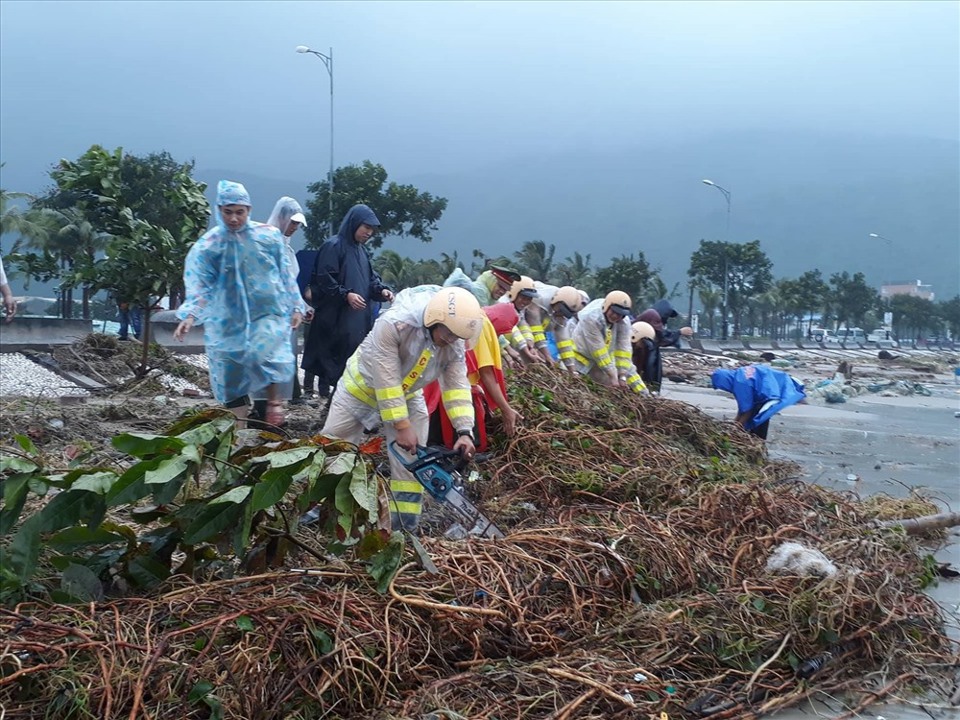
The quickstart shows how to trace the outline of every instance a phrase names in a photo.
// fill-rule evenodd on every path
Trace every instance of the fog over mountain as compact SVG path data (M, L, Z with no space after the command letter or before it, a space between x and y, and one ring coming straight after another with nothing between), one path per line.
M612 256L642 251L668 284L685 281L689 258L701 239L726 239L726 203L720 192L701 183L707 176L732 193L729 241L742 242L758 239L774 263L774 275L794 277L807 270L863 272L870 283L919 280L934 285L939 298L946 299L960 290L960 180L957 172L958 142L925 138L856 136L824 132L782 133L770 130L717 135L667 147L626 147L618 152L527 155L467 172L391 177L450 200L432 243L389 237L385 246L416 258L456 251L469 264L472 248L483 248L489 254L511 254L524 240L539 239L556 245L558 261L574 251L591 254L594 264L605 264ZM267 215L275 197L288 193L306 199L306 179L245 177L261 216ZM197 172L211 186L221 177L242 177L238 170L220 169ZM871 232L884 236L888 243L869 237Z
M808 269L863 271L874 286L885 280L923 280L944 300L960 288L960 3L932 0L789 2L758 0L435 2L129 2L1 0L0 19L0 183L6 190L36 192L48 184L46 173L59 158L76 158L95 143L141 155L166 150L179 160L195 159L199 176L210 184L225 176L248 183L261 220L281 194L306 199L306 183L325 177L330 159L330 77L319 57L293 51L300 44L334 56L335 165L380 162L393 179L450 200L432 245L390 238L386 246L418 258L456 250L467 260L475 247L506 255L528 238L556 244L558 260L578 250L602 265L615 255L641 250L669 284L684 281L690 254L701 239L760 240L778 276L795 276ZM724 197L701 180L707 177L733 193L728 237ZM2 237L5 254L14 240Z

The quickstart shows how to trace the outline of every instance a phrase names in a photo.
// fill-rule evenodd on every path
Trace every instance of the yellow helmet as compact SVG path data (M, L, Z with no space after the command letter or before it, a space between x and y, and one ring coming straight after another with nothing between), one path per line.
M483 312L478 301L472 293L460 287L443 287L429 301L425 309L423 318L424 326L428 328L441 324L458 337L468 341L468 345L478 338L482 329Z
M558 312L568 319L581 310L583 306L582 296L578 290L571 286L562 286L555 293L551 301L551 311L555 313Z
M521 276L520 280L514 281L509 291L509 298L511 302L515 302L519 296L523 296L531 298L538 295L533 279L527 276Z
M632 306L632 302L628 294L622 291L616 290L608 293L604 299L603 308L604 313L611 309L619 315L625 317L629 315Z
M641 339L655 339L655 331L652 325L643 321L639 321L634 323L633 324L631 330L631 342L634 344L638 343Z

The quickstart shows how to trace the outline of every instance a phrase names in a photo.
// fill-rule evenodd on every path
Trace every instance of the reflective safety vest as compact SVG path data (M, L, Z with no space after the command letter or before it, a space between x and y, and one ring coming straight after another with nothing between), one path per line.
M423 386L438 378L441 389L441 399L453 426L458 430L472 430L474 419L473 406L464 356L464 346L462 340L441 349L434 346L427 328L407 322L399 322L389 310L376 321L374 327L347 362L342 380L346 391L370 410L360 418L368 428L375 426L378 420L385 423L396 423L409 418L407 401L421 395ZM433 293L415 299L425 307ZM406 318L423 316L408 310Z
M603 311L603 299L597 299L588 304L578 315L579 319L573 337L573 355L577 370L583 374L587 374L595 367L606 372L614 371L618 379L625 381L632 391L639 393L647 389L632 361L630 338L631 325L628 319L624 318L612 326L607 321Z

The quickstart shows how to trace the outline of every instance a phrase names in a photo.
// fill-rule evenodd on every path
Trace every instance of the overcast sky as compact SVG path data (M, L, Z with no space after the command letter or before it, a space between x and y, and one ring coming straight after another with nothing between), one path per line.
M2 0L0 7L0 151L4 188L31 191L44 184L46 169L60 157L76 157L94 142L139 153L166 149L179 159L195 158L199 168L230 168L275 178L316 179L324 176L329 160L329 85L321 60L293 52L300 43L335 55L336 165L372 158L398 179L558 149L600 150L638 144L659 144L718 131L774 127L821 128L862 133L918 135L957 140L960 121L960 3L952 1L642 2L69 2Z

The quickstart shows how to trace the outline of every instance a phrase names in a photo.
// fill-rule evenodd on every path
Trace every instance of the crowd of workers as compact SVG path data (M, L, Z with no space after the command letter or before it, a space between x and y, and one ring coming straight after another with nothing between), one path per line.
M510 404L502 367L546 362L601 384L640 394L659 392L662 375L660 349L693 334L690 327L670 331L666 323L678 314L665 299L634 317L631 296L618 289L592 301L581 289L548 285L503 266L491 266L474 280L458 269L441 285L424 285L393 292L375 270L365 245L381 224L371 207L356 205L347 212L336 235L327 240L304 268L289 244L291 236L307 223L300 205L290 197L280 198L266 224L250 221L251 199L242 184L222 180L217 187L216 225L197 241L188 254L184 274L186 299L177 312L176 338L182 340L194 324L203 324L213 395L243 421L252 407L269 425L283 425L285 402L296 395L297 329L303 320L309 321L301 365L308 391L316 381L320 395L331 395L322 434L360 444L365 436L380 429L388 441L411 453L426 443L444 443L469 458L487 446L485 414L499 411L506 435L514 437L523 418ZM802 397L802 386L786 385L773 369L762 367L748 375L714 373L714 387L732 392L738 400L738 424L764 437L770 415ZM421 509L421 485L394 455L389 453L392 519L395 528L415 529ZM786 389L774 399L761 393Z

